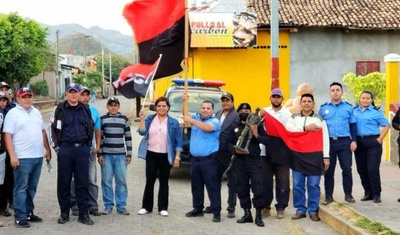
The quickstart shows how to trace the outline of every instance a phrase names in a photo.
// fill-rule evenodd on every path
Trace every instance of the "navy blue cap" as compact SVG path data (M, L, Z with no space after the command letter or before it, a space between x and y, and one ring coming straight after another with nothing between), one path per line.
M79 85L75 83L71 83L66 86L66 91L69 92L70 90L74 90L78 92L80 92L81 89Z

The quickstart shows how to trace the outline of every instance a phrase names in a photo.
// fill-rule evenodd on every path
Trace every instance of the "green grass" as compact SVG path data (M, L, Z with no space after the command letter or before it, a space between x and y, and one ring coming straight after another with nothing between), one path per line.
M398 235L399 233L394 232L394 231L382 224L371 220L361 215L350 208L349 208L342 203L334 202L327 206L328 207L335 210L339 212L339 214L347 219L355 225L365 230L371 234L376 235Z

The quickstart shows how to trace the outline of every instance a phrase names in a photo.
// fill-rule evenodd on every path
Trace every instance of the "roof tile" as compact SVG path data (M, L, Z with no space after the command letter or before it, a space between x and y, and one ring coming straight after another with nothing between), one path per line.
M400 0L279 0L279 21L280 27L332 27L373 30L396 30L400 29ZM246 0L247 7L247 11L257 13L259 23L259 27L270 27L270 13L271 0Z

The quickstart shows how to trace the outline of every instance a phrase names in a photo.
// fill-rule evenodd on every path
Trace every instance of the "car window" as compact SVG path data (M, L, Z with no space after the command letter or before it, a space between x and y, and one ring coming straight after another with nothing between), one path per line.
M200 109L201 102L205 100L209 100L214 103L214 112L215 112L222 109L220 98L222 93L212 92L190 91L189 92L188 108L190 113L197 113ZM182 93L180 92L172 92L169 94L170 110L170 111L177 112L181 112L182 106Z

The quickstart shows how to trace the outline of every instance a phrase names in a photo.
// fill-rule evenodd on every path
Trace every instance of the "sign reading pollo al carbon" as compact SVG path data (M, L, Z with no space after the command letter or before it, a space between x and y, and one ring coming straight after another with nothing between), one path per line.
M254 46L256 45L257 29L257 18L255 13L244 12L234 13L206 13L190 12L189 15L191 34L190 43L190 47L241 47Z

